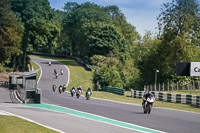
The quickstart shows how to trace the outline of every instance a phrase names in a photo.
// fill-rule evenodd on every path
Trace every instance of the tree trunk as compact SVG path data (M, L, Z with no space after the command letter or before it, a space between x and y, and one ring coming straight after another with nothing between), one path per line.
M23 71L27 70L26 69L26 51L24 51L23 54Z

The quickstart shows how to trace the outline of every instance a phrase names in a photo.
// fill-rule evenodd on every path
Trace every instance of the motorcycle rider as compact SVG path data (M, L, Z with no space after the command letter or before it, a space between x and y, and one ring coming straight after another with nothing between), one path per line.
M62 91L62 84L61 86L60 84L59 89L60 95Z
M92 94L92 89L89 87L86 91L85 97L86 95L90 90L91 94L90 97Z
M52 88L55 92L56 89L56 85L53 85Z
M62 88L63 92L66 90L66 86L64 84Z
M56 80L58 77L58 73L55 74Z
M80 90L82 94L82 87L80 85L77 89L78 92Z
M143 96L143 100L142 105L144 107L146 100L147 102L147 97L152 96L154 95L148 90L147 89Z
M54 73L56 76L57 72L56 69L54 69Z
M51 61L49 61L49 66L51 66Z
M71 93L73 89L75 90L77 89L73 86L70 90Z

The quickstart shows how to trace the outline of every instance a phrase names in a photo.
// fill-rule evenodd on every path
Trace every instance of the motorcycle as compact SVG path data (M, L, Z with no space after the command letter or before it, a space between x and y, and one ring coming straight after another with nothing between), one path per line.
M81 90L77 90L76 93L77 98L79 98L81 95Z
M75 93L75 89L72 89L71 92L71 96L73 97Z
M62 86L60 86L59 88L59 92L61 95L62 90Z
M65 92L66 88L65 84L62 88L62 91Z
M145 115L146 113L150 114L154 101L155 103L155 98L153 96L149 96L148 98L147 96L147 99L144 105L143 104L143 108Z
M86 94L86 100L89 100L91 96L91 91L87 91Z
M57 86L53 86L52 88L55 93L56 87Z
M58 73L55 74L56 80L58 77Z

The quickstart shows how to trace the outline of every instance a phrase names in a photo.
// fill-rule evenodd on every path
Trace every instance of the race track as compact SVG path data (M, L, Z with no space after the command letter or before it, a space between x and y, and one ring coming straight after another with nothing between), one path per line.
M69 93L64 93L60 94L57 92L54 93L51 88L52 84L61 85L68 83L68 73L67 68L63 65L56 62L53 62L52 66L48 66L48 60L40 58L35 58L35 57L31 59L40 65L42 69L42 76L39 82L38 87L42 89L42 101L45 103L53 104L89 113L94 114L108 118L137 125L165 132L176 133L200 133L200 113L194 113L174 110L158 108L153 108L153 109L150 115L146 114L143 114L142 107L137 105L126 104L115 102L110 101L91 98L89 101L84 99L86 97L81 97L78 99L74 97L72 98ZM54 68L58 70L63 69L64 71L64 75L59 75L58 79L55 79L53 72Z

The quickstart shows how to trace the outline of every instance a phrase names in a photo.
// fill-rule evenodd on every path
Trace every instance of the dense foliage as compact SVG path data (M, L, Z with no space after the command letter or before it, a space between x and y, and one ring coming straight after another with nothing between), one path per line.
M200 61L199 57L200 55L199 46L200 28L199 30L200 24L200 8L199 3L195 0L174 0L170 3L167 3L162 6L160 14L158 18L158 27L160 31L160 35L155 39L147 41L144 40L144 44L148 43L147 44L152 46L152 52L148 53L143 59L140 63L139 67L142 72L140 80L142 80L141 84L149 84L153 83L155 73L156 69L160 71L159 76L159 82L172 81L178 81L188 77L180 77L176 76L176 63L181 62L193 62ZM151 44L153 40L153 46Z
M11 11L11 7L10 2L9 0L1 0L0 3L1 7L0 5L0 52L1 56L0 57L0 68L1 70L4 65L9 63L9 60L13 59L12 66L12 67L16 69L18 67L17 62L16 56L18 56L21 52L20 48L21 44L22 35L21 34L21 25L15 14Z
M102 86L110 86L123 88L128 90L131 88L142 89L144 84L150 84L154 83L155 70L159 70L158 77L158 82L174 81L185 80L175 75L176 62L186 62L199 61L200 51L199 52L200 42L200 7L197 0L174 0L170 3L164 3L161 9L161 12L157 19L158 23L159 35L153 36L149 31L142 39L137 32L134 26L128 23L124 15L117 6L110 6L104 7L88 2L81 4L74 2L68 2L64 5L64 11L55 10L51 8L48 0L0 0L0 51L1 55L0 60L0 71L3 65L9 66L17 70L26 70L30 59L26 56L28 52L39 52L53 54L65 54L78 57L87 63L92 64L93 68L94 76L93 80L95 84L99 84Z

